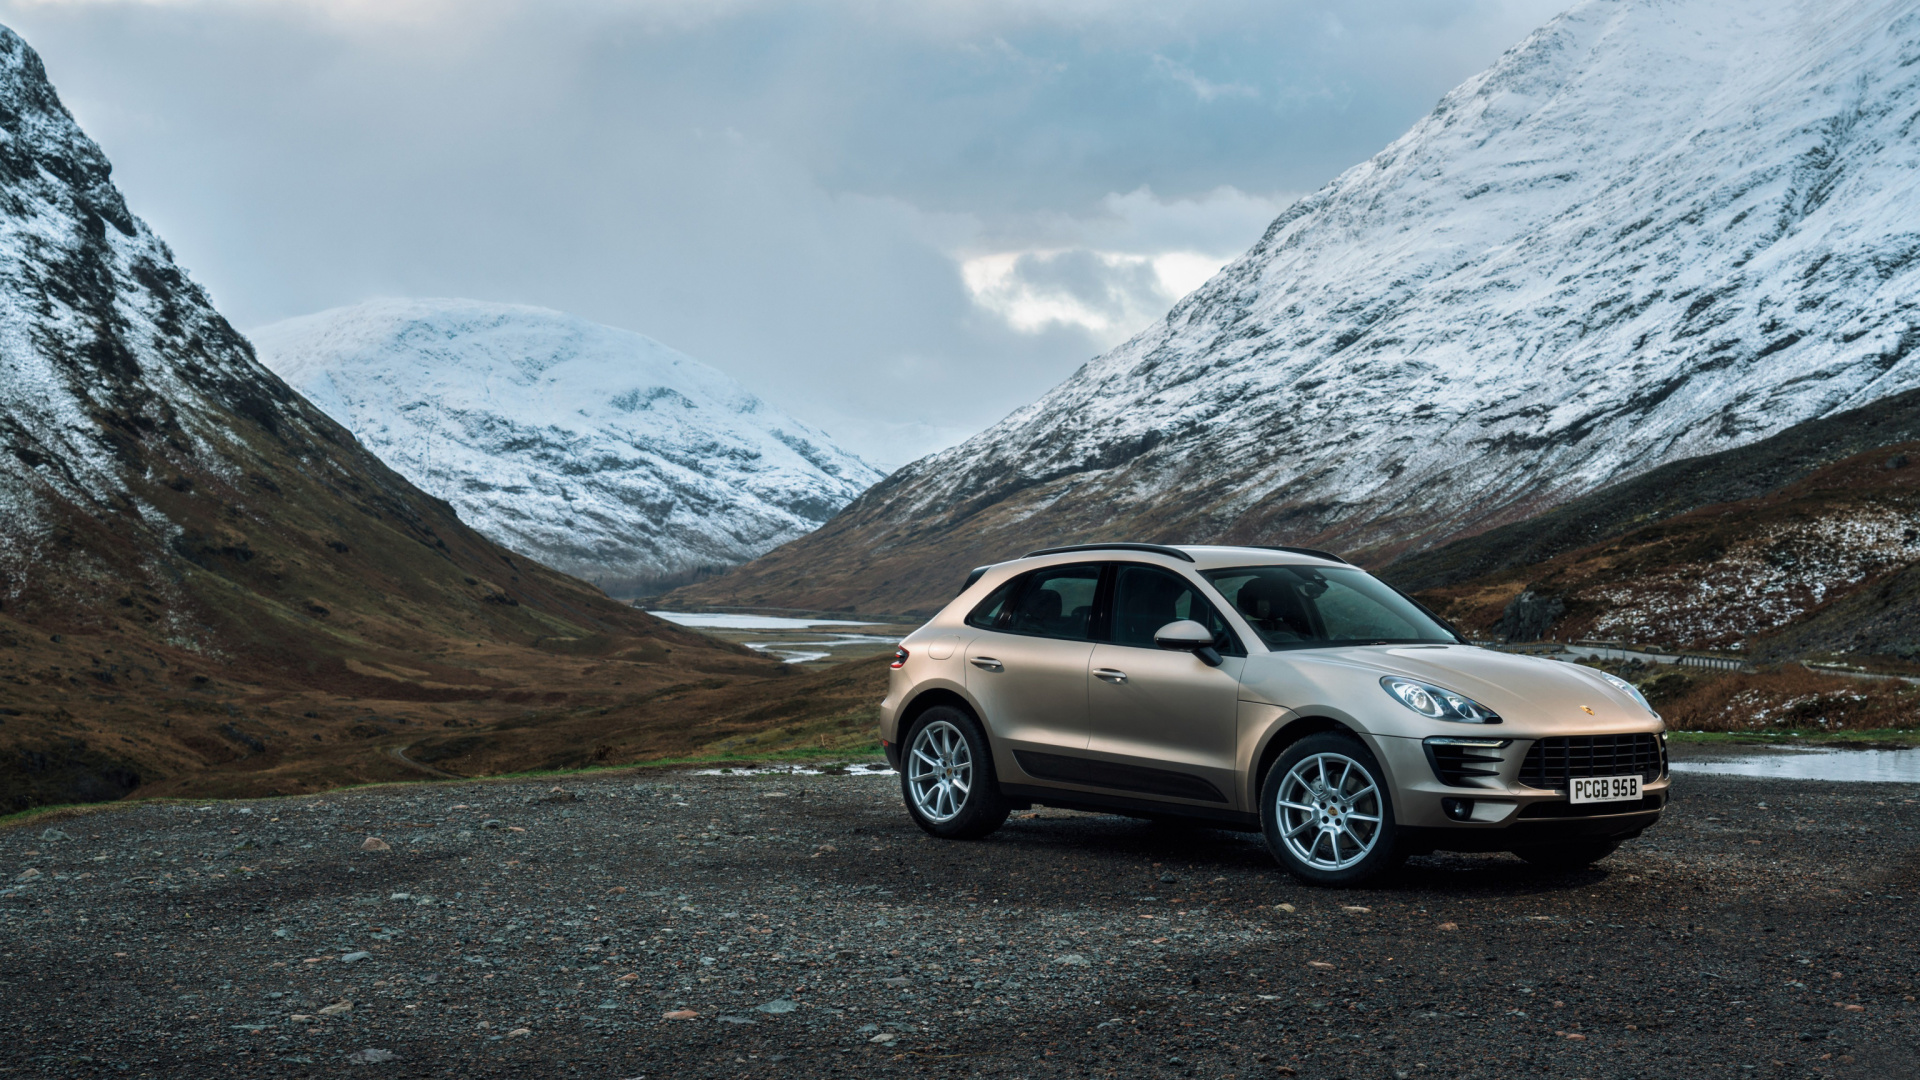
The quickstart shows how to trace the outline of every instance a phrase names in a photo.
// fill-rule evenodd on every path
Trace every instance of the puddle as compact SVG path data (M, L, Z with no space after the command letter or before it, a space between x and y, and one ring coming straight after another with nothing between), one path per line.
M1920 783L1920 748L1895 750L1830 750L1810 748L1759 752L1729 759L1699 759L1670 762L1671 771L1764 778L1797 779L1847 782Z
M761 766L692 770L691 775L712 776L817 775L838 775L857 776L894 775L894 770L883 763L878 764L857 762L853 763L780 764Z
M648 614L676 624L692 628L746 630L798 630L826 626L871 626L875 623L852 620L807 619L739 614L709 613L679 613L667 611L649 611Z

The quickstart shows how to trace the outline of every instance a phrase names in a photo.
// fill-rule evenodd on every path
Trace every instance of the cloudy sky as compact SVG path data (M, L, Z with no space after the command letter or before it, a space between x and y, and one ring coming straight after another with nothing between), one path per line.
M376 296L458 296L546 305L649 335L718 367L873 461L893 467L980 430L1144 326L1254 240L1285 204L1369 156L1570 0L1114 0L816 0L0 0L0 17L36 46L66 103L110 157L129 201L242 329Z

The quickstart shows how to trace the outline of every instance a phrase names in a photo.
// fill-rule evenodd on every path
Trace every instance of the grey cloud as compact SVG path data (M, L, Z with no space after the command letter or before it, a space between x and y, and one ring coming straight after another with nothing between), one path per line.
M114 161L126 195L243 328L378 295L452 295L546 305L651 335L723 369L877 461L895 465L974 431L1039 394L1114 338L1070 321L1019 328L968 288L963 264L984 254L1013 254L1020 281L1143 323L1164 309L1141 262L1103 261L1096 254L1231 256L1252 243L1275 208L1371 154L1554 9L1548 3L1391 0L1343 5L1336 25L1321 4L762 4L431 4L23 3L0 2L0 15L41 50L57 88Z

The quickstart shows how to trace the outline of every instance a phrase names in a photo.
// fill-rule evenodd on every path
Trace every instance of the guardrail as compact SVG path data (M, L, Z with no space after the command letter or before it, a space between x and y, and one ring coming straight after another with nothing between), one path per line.
M1635 646L1618 642L1591 641L1510 643L1484 640L1474 644L1503 651L1533 655L1587 657L1597 659L1634 660L1649 663L1741 672L1754 671L1753 665L1742 658Z
M1751 663L1734 658L1699 654L1681 654L1675 657L1675 663L1682 666L1691 666L1718 670L1741 671L1751 671L1755 669Z
M1650 663L1734 672L1752 672L1757 669L1751 662L1738 657L1636 646L1624 643L1586 640L1512 643L1488 639L1471 641L1477 646L1508 652L1531 655L1588 657L1604 659L1637 660ZM1800 666L1817 673L1860 679L1888 679L1920 684L1920 676L1862 671L1843 665L1801 660Z

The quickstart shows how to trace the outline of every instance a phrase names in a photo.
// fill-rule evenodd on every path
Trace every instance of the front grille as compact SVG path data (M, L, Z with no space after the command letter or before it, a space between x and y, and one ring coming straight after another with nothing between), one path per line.
M1424 740L1424 747L1431 767L1440 784L1452 787L1479 787L1476 777L1497 777L1503 759L1500 751L1512 741L1435 737Z
M1635 734L1556 737L1537 740L1529 750L1520 770L1519 781L1527 786L1545 790L1566 790L1570 779L1640 774L1644 782L1655 782L1665 771L1664 749L1654 734Z

